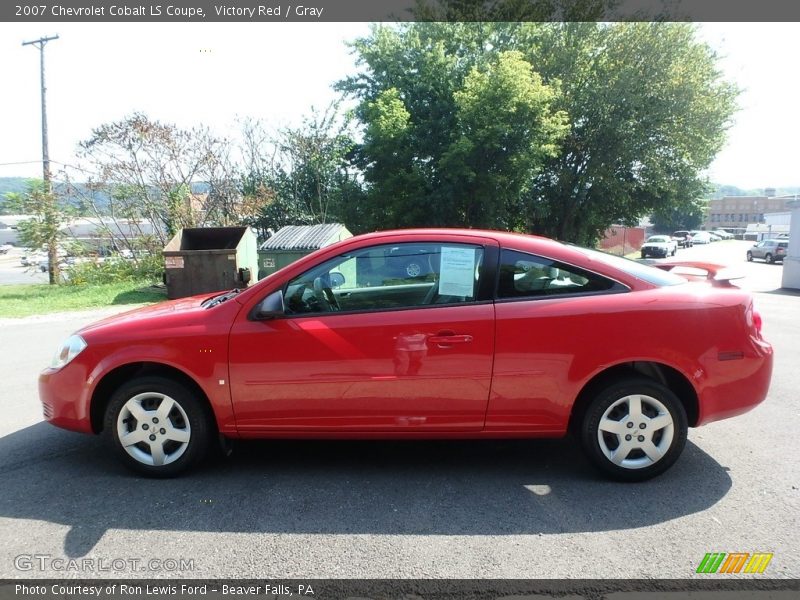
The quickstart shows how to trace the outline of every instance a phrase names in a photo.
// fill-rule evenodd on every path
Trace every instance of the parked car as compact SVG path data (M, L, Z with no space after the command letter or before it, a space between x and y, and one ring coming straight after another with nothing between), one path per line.
M769 239L760 241L751 247L747 252L746 256L748 261L753 261L753 259L763 259L766 263L782 262L788 251L788 240L784 241L775 239Z
M665 258L669 256L674 256L677 252L677 242L667 235L655 235L649 237L640 249L641 258L647 258L648 256Z
M672 235L673 240L675 240L679 248L687 248L692 247L692 237L689 231L679 230L680 231L675 231Z
M13 245L7 243L5 244L0 245L0 254L7 254L13 247Z
M682 277L670 272L681 261L654 266L533 236L489 231L447 229L380 232L351 238L309 254L249 288L170 301L112 317L83 328L67 339L38 379L45 420L66 429L105 435L115 454L131 469L149 476L171 477L196 464L216 441L240 438L528 438L576 435L590 461L610 476L624 480L644 480L664 472L679 458L689 428L743 413L765 400L774 362L750 293L730 285L723 269L702 264L709 277ZM430 281L396 280L388 249L425 249L435 272ZM359 269L365 266L385 275L386 285L359 284Z
M72 265L76 263L75 257L71 257L59 256L58 264L61 269L67 266ZM44 255L44 257L39 260L37 264L39 271L44 272L48 272L50 263L48 255Z
M724 230L720 229L716 229L711 232L723 240L727 240L735 238L734 237L734 235Z
M426 276L432 272L433 268L427 248L423 246L417 247L412 247L399 246L387 250L388 261L395 271L394 275L397 277L413 279Z
M711 243L712 239L710 233L705 231L699 231L693 234L693 244L699 244L703 245Z
M20 256L20 261L21 265L27 267L38 266L40 262L43 258L46 258L46 254L40 251L27 250Z

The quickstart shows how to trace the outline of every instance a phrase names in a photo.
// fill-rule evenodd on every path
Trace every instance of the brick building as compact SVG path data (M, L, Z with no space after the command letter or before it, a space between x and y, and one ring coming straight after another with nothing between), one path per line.
M727 196L719 199L713 199L708 202L707 216L702 228L709 230L719 228L747 228L748 224L765 223L765 214L780 212L784 212L788 210L787 202L795 198L794 196Z

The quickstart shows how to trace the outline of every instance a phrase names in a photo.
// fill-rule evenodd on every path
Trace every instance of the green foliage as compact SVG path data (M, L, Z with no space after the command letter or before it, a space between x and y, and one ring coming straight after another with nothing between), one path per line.
M29 179L26 184L26 189L23 193L7 192L5 205L10 212L29 215L32 217L18 224L19 243L35 250L47 250L49 245L62 239L64 235L60 228L71 218L71 209L58 203L52 192L46 190L42 180Z
M363 228L417 225L486 226L533 231L589 245L613 222L630 223L651 212L667 213L670 207L702 195L705 184L701 175L720 149L735 106L736 88L722 80L713 51L695 39L694 26L680 23L529 23L423 23L374 27L370 35L353 43L362 72L336 84L340 90L360 100L354 113L364 126L364 140L353 152L367 187ZM573 3L576 10L594 10L606 3ZM459 2L445 2L449 9L459 10Z
M20 222L17 226L19 234L18 241L22 244L34 250L43 250L47 252L49 257L49 284L57 284L60 278L57 257L59 250L59 243L65 236L62 228L70 219L74 211L71 207L61 204L51 189L41 180L28 180L26 192L22 193L6 193L6 204L12 210L21 214L30 215L30 218Z
M103 260L98 258L93 259L81 260L72 265L67 266L64 270L66 283L71 286L94 285L110 284L116 282L140 282L144 281L152 283L161 281L164 270L164 261L161 255L150 254L135 258L110 257Z
M105 284L77 286L21 285L0 285L0 317L19 317L118 305L144 304L162 301L166 299L165 291L151 287L147 281L138 281L134 282L117 282Z
M660 207L652 216L652 220L655 230L660 233L667 233L678 230L688 230L699 229L705 219L707 205L705 200L700 199L696 199L687 202L677 203Z
M349 167L349 158L354 144L349 132L350 122L346 115L342 115L334 103L323 112L313 111L297 128L283 128L275 139L258 141L254 123L245 124L250 128L245 133L249 163L241 177L240 190L246 206L251 206L251 216L245 221L263 232L270 228L275 231L288 224L315 224L352 219L357 220L357 200L360 194L360 187Z

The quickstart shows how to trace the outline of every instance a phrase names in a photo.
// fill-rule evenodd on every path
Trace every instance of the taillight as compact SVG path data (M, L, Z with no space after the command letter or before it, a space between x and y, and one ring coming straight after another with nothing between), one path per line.
M753 325L759 335L761 335L762 327L763 322L760 313L756 310L754 308L752 312L753 316Z
M747 307L745 314L745 319L747 327L754 329L758 337L761 337L762 326L763 322L760 313L756 310L752 301L751 301Z

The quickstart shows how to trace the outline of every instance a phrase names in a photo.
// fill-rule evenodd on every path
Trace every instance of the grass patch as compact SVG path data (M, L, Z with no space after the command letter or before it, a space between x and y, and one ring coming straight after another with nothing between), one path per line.
M129 304L153 303L166 300L166 292L151 286L149 282L119 282L107 284L83 285L0 285L0 317L22 317L26 316Z

